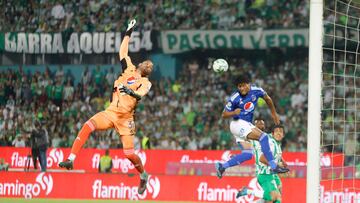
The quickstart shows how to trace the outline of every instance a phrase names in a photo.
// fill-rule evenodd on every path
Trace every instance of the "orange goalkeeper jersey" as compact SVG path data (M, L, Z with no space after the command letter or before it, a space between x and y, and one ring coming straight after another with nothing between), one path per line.
M143 96L147 94L151 87L151 82L145 77L141 77L141 75L136 72L136 67L132 63L130 57L125 57L126 64L123 64L123 70L125 65L126 66L123 72L114 83L113 89L112 100L111 105L106 109L114 112L121 113L123 117L129 116L133 116L134 112L137 102L136 98L126 94L119 91L119 86L123 85L133 90L137 95Z

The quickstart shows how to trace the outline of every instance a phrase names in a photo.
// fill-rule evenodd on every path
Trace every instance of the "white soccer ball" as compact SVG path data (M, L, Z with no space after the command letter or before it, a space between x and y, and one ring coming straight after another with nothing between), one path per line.
M213 70L217 73L226 72L228 70L229 66L226 60L222 59L216 59L213 63L213 67L212 65Z

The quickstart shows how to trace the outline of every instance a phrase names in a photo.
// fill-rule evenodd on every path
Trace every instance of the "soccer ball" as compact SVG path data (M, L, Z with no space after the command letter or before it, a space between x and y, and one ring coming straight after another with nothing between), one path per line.
M213 70L217 73L225 72L227 71L229 67L227 61L223 59L216 59L213 63L213 67L212 65Z

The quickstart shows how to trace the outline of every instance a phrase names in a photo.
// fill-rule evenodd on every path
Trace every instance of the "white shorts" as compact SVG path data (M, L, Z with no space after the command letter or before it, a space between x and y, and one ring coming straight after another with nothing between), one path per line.
M253 124L248 122L241 119L237 119L239 120L234 120L230 122L230 130L234 137L235 137L237 143L238 142L247 141L247 136L255 127Z

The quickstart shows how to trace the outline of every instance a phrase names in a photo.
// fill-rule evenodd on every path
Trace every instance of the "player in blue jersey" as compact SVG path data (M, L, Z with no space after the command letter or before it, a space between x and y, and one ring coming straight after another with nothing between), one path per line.
M242 75L237 78L235 82L237 89L231 96L226 105L222 114L222 118L232 118L230 125L230 130L236 139L237 142L243 143L247 140L255 140L259 141L262 151L270 166L273 173L285 173L289 171L289 169L279 166L277 164L271 152L269 144L269 136L252 124L253 114L259 98L263 98L270 109L273 120L276 125L281 124L272 100L270 97L262 88L251 85L249 77ZM253 154L251 147L251 145L247 145L241 154L233 156L230 160L223 164L219 163L215 164L217 175L220 179L227 168L237 165L252 158Z

